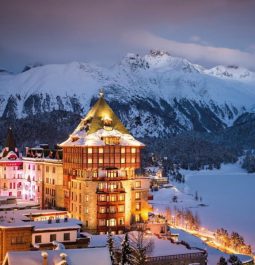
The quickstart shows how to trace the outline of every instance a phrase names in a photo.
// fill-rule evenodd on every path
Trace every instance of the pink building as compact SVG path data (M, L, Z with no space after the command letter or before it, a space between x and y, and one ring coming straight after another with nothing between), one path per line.
M6 142L4 147L0 155L0 196L14 196L18 198L22 198L23 180L23 162L19 155L18 149L17 149L12 130L10 127L8 130Z

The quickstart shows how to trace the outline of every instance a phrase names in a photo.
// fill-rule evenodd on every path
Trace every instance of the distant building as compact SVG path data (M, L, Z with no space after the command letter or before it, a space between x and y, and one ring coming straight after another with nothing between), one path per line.
M18 198L22 198L22 189L23 167L23 162L19 154L18 148L17 148L13 134L12 130L10 127L8 130L6 142L4 147L0 155L0 196L14 196Z
M30 199L38 201L42 209L49 208L57 208L64 209L63 186L63 177L62 154L62 150L56 147L55 149L51 150L47 144L41 144L40 146L32 148L26 148L26 155L23 159L23 173L24 183L25 189L23 193L23 199L31 198Z

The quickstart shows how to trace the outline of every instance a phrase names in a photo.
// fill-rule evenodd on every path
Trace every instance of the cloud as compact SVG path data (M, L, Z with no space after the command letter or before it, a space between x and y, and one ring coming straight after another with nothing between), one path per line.
M123 40L135 46L140 46L141 48L152 49L160 49L168 51L175 56L179 56L184 57L194 62L204 62L205 64L214 65L218 64L229 65L236 65L245 67L251 69L255 70L255 54L234 49L222 47L217 47L195 43L190 42L188 43L175 41L158 36L145 31L132 31L134 32L129 32L123 35ZM196 38L196 40L200 40L200 38Z

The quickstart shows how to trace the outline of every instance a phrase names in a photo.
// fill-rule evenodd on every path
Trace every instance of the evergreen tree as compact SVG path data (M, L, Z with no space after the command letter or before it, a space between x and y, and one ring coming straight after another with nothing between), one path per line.
M113 265L115 264L114 248L114 244L111 232L110 231L108 235L107 244L109 249L111 260Z
M225 258L223 257L222 256L217 264L218 265L227 265L227 262Z
M228 261L230 263L233 265L242 265L242 263L239 258L235 255L230 255L230 257Z
M129 241L128 234L127 232L125 235L125 237L122 243L121 258L121 265L132 265L132 252Z

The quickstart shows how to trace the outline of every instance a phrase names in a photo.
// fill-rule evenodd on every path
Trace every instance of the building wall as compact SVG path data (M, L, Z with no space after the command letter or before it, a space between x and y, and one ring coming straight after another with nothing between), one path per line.
M23 184L23 199L28 200L33 200L39 203L42 208L49 208L56 207L63 208L63 172L62 161L54 159L32 158L23 158L23 173L24 177Z
M30 250L30 247L32 235L32 229L33 228L30 227L26 228L1 228L0 231L0 246L1 244L0 251L0 263L1 265L5 255L8 251L21 251Z
M35 245L35 237L38 235L42 236L41 237L41 242L42 244L46 244L51 243L50 239L50 235L52 234L56 234L56 241L61 242L75 242L77 239L77 230L70 230L66 229L68 230L58 231L60 230L55 231L53 230L37 232L33 232L32 237L32 244ZM70 240L64 240L64 233L70 233Z
M148 212L152 210L151 206L148 202L149 191L150 185L150 181L148 178L142 177L137 176L132 183L132 193L131 198L132 196L132 204L131 208L132 216L132 222L146 221L148 218Z
M89 230L96 231L97 227L97 194L96 196L97 183L91 180L87 180L80 178L76 179L72 179L71 182L70 195L70 210L72 217L81 220L84 224L85 228Z
M63 202L63 194L62 190L63 186L63 171L62 162L55 160L56 161L50 160L46 160L43 162L44 178L43 182L44 184L43 190L44 196L44 200L43 204L45 208L49 208L56 207L62 208L64 207Z
M6 162L4 163L0 163L0 195L3 196L14 196L18 198L22 198L22 188L23 178L22 161L17 164L14 162Z
M22 192L23 196L22 196L24 200L31 200L36 202L42 206L43 198L42 190L43 188L43 161L40 159L24 158L23 161L23 190Z

